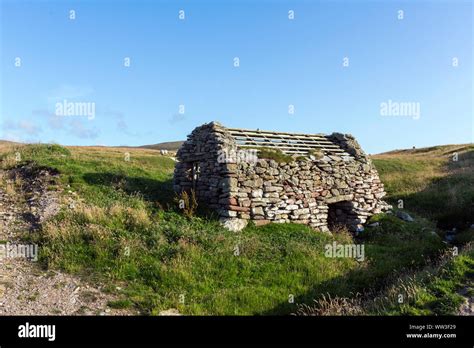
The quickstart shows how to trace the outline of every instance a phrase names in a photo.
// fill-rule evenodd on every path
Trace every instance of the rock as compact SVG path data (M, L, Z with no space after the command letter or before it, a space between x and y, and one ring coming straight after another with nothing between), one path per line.
M376 227L380 226L380 222L376 222L369 224L368 227Z
M408 213L401 211L397 211L396 214L397 217L404 221L409 222L413 222L414 220Z
M228 218L220 218L220 223L227 229L233 232L238 232L245 228L247 226L248 222L248 221L244 219Z
M254 222L256 226L260 226L265 225L271 223L271 221L269 220L257 220Z
M248 207L232 206L228 206L229 210L234 211L244 212L248 212L250 208Z
M281 187L266 187L265 190L265 192L276 192L283 191L283 188Z
M171 308L172 309L164 310L159 312L159 316L181 316L181 315L177 309Z

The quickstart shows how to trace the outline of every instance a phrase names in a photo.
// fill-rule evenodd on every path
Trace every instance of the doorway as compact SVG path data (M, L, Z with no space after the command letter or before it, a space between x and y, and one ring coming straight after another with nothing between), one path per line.
M354 211L354 207L352 202L348 201L341 201L336 203L328 204L328 211L327 224L330 231L336 231L344 227L352 231L357 227L358 220L357 216Z

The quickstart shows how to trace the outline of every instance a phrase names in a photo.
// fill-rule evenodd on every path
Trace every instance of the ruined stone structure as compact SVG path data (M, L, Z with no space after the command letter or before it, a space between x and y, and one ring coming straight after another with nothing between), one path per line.
M198 201L217 211L225 226L234 230L239 230L245 226L248 220L252 220L258 225L270 222L284 223L291 222L309 225L320 231L328 231L338 224L344 225L353 231L360 229L370 216L390 208L381 198L386 195L376 170L353 136L346 134L334 133L330 135L311 135L225 128L216 121L196 128L189 136L177 153L178 162L175 169L174 180L174 188L176 192L195 190ZM261 158L260 154L275 148L278 153L286 155L286 161L277 161L273 159ZM290 154L293 158L288 160Z

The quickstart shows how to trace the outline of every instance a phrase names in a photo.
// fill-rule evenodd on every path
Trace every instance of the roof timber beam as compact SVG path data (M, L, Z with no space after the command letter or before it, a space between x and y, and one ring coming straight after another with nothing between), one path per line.
M243 133L231 133L231 135L235 138L255 138L271 140L293 141L301 142L316 143L335 144L326 138L305 138L293 137L285 136L287 137L273 135L273 136L251 135Z
M286 135L291 136L316 137L325 137L325 135L323 134L309 134L295 133L277 132L273 131L255 130L242 129L234 128L227 128L227 131L232 132L230 133L235 132L251 134L251 133L258 134L264 134L262 133L273 135Z
M295 136L296 137L287 136L260 134L235 133L231 132L230 134L235 137L242 137L255 138L272 139L287 140L291 140L303 142L315 142L332 143L330 140L324 137L308 137L304 138Z

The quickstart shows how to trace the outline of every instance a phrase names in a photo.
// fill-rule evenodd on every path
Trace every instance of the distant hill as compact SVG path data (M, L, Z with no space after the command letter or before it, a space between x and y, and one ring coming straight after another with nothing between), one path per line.
M378 154L374 155L374 157L380 157L394 155L415 155L427 156L425 155L434 156L439 156L452 154L456 152L461 153L474 150L474 144L452 144L450 145L440 145L428 147L408 149L401 149L393 150Z
M82 146L83 147L100 147L123 148L139 148L155 150L161 150L176 151L180 148L184 141L176 141L172 142L164 142L155 144L138 146L126 146L128 145L114 146L96 145ZM0 139L0 147L9 147L19 145L24 145L21 143L19 143Z
M161 150L176 151L180 148L184 141L176 141L172 142L166 142L149 145L147 145L139 146L139 148L153 149L157 150Z
M9 151L18 146L22 145L24 144L19 143L0 139L0 153L5 151Z
M6 144L17 145L20 143L11 141L5 140L1 140L0 138L0 144L4 145Z

